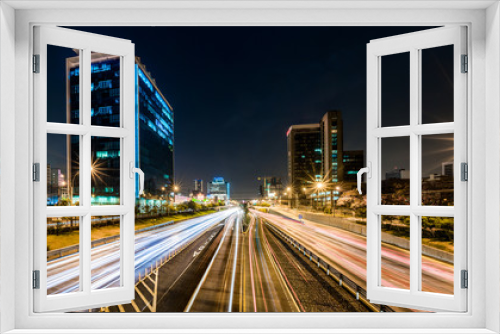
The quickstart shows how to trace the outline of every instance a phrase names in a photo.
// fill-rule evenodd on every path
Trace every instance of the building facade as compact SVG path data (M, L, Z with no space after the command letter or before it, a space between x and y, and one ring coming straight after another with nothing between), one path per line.
M204 194L204 184L203 180L199 179L195 179L193 182L193 190L192 192L193 196L202 195Z
M356 175L358 170L364 167L364 151L360 150L350 151L344 151L343 132L343 123L341 110L327 111L318 124L294 125L290 127L287 133L288 159L288 179L293 188L294 194L304 193L304 189L311 188L313 183L318 182L329 184L343 182L356 182Z
M323 176L322 170L323 166L322 160L323 158L320 131L319 124L308 124L306 125L294 125L290 127L287 133L287 142L288 150L287 154L288 162L288 179L293 188L297 190L310 186L311 183L322 180Z
M341 112L337 110L335 111L330 111L325 114L321 120L320 125L320 132L323 157L322 162L322 170L323 180L326 182L336 182L343 181L344 177L343 150L343 124Z
M258 180L261 181L261 185L259 187L259 193L262 199L276 199L280 197L283 193L283 185L280 177L259 177Z
M230 183L225 181L223 177L214 177L212 181L207 182L207 199L218 201L225 201L230 199Z
M162 200L165 193L172 188L174 177L174 121L172 108L157 86L155 81L137 56L135 70L135 85L136 103L135 107L136 133L136 166L142 169L145 175L144 190L144 200ZM99 53L92 53L91 78L91 124L95 125L120 127L120 58ZM118 204L120 200L120 140L113 138L92 137L91 141L92 159L92 200L94 204ZM79 124L79 103L78 98L79 86L79 56L67 58L67 115L72 123ZM78 166L79 142L69 142L68 148L71 164L67 179L74 181L68 183L69 193L72 201L77 200L77 196L70 195L78 193L78 178L73 177L78 171ZM136 198L139 199L138 186L136 186Z

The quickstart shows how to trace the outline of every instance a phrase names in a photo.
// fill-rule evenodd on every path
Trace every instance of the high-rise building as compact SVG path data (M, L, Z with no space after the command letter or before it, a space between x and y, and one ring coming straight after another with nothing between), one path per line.
M318 124L294 125L290 127L287 133L288 153L288 180L294 189L294 193L298 193L302 192L302 188L307 188L311 184L318 181L330 183L343 182L355 182L357 171L364 166L364 153L362 150L352 151L344 151L343 134L343 123L341 111L335 110L326 113Z
M336 182L343 181L344 177L343 162L343 123L341 113L341 111L329 111L322 117L320 124L320 132L323 156L322 163L322 170L323 180L326 182Z
M259 177L258 180L262 182L259 187L259 191L261 198L266 199L275 199L282 195L283 189L281 178L277 177Z
M214 177L212 181L208 182L207 183L207 197L208 199L212 199L220 201L225 201L230 199L230 183L225 181L223 177Z
M346 182L357 182L357 173L361 168L365 167L364 162L364 150L354 150L352 151L343 151L343 157L342 161L343 165L343 180Z
M322 165L322 161L323 157L319 124L308 124L304 125L294 125L290 127L287 133L288 159L288 179L290 183L295 189L299 189L323 178Z
M135 107L136 133L136 165L145 173L144 192L145 199L160 199L166 189L170 189L174 179L174 124L172 108L158 87L155 81L142 63L139 57L135 59L135 85L136 103ZM92 60L91 71L91 125L120 126L120 57L112 56L94 52L90 55ZM115 138L92 137L91 143L92 155L92 200L103 204L118 204L120 196L120 140ZM73 123L79 123L79 103L78 99L79 83L79 56L67 59L68 100L67 107L68 118ZM72 175L78 172L78 165L72 162L77 160L79 152L78 142L72 142L69 146L69 153L72 163L67 180L73 180ZM139 197L137 186L135 197Z
M203 180L199 179L195 179L194 182L194 186L193 195L203 194L204 190L203 184Z

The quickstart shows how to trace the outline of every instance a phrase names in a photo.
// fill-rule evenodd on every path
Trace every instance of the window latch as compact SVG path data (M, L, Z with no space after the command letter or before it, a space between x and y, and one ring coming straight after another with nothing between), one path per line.
M371 162L368 162L367 167L361 168L357 173L357 189L360 195L361 194L362 194L361 184L362 182L362 176L365 172L366 173L368 178L371 178Z

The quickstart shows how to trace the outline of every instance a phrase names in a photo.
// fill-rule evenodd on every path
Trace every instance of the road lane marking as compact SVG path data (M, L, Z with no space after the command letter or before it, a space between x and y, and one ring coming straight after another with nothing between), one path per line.
M208 267L194 292L189 301L188 304L184 310L184 312L188 312L190 311L199 292L208 275L209 272L214 263L220 249L230 228L228 227L227 227L219 244L210 262Z

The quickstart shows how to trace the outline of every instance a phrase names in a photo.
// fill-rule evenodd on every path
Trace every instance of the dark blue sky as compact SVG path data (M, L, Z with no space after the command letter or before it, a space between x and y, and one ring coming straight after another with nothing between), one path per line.
M286 132L291 124L317 123L325 111L338 108L343 112L345 149L365 149L366 111L366 44L372 39L396 35L423 29L407 27L77 27L72 28L131 40L136 45L136 55L140 57L173 107L175 118L175 165L176 181L181 183L184 191L192 188L192 179L210 180L213 176L221 176L231 182L233 195L237 198L254 198L258 191L258 176L281 176L286 183ZM395 102L401 93L395 88Z

